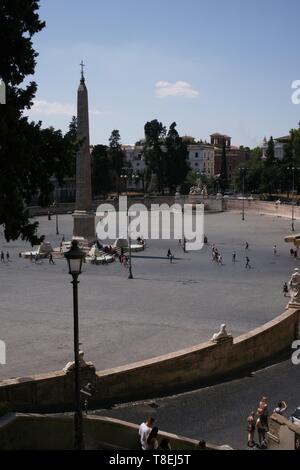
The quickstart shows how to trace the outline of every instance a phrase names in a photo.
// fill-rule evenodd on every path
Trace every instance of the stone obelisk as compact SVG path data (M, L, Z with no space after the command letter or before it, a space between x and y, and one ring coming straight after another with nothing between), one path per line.
M76 207L73 216L74 221L73 238L78 239L82 239L89 243L95 241L95 215L92 209L92 194L91 171L91 156L90 152L89 121L88 94L85 82L84 69L83 71L84 64L81 62L81 78L78 91L77 114L77 135L81 145L76 157Z

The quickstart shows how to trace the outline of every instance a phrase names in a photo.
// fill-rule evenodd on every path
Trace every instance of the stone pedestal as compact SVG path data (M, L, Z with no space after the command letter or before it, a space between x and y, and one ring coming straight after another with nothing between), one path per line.
M76 210L73 214L74 227L73 232L73 238L81 238L85 239L88 243L92 243L96 241L95 226L95 217L94 213L85 211L80 211Z

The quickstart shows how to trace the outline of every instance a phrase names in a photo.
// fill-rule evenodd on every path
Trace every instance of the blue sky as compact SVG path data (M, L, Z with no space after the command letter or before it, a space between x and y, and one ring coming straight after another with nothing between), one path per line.
M279 136L285 134L300 121L300 105L291 104L292 82L300 79L300 55L299 0L63 0L41 0L40 16L47 22L47 27L34 38L34 45L39 54L35 77L38 84L37 103L29 115L36 120L41 119L45 124L66 130L76 105L76 94L79 81L81 59L86 63L86 80L89 91L91 136L92 144L107 143L112 129L120 129L123 143L131 144L143 137L144 122L157 118L167 125L177 121L179 132L207 140L212 132L223 132L232 136L234 144L254 146L266 136Z

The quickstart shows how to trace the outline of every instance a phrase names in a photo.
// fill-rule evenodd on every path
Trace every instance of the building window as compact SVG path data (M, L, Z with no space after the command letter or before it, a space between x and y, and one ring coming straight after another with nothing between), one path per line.
M195 167L198 167L198 163L195 163Z
M198 158L199 155L197 151L195 154L195 158Z

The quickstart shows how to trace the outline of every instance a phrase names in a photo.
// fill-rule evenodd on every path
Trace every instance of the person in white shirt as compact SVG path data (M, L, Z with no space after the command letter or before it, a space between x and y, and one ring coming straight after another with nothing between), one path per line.
M141 424L139 428L139 440L140 446L142 450L147 450L148 446L147 445L147 441L150 434L155 421L153 417L148 417L146 421Z

